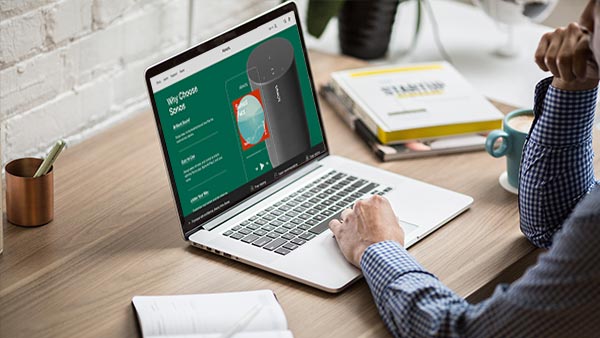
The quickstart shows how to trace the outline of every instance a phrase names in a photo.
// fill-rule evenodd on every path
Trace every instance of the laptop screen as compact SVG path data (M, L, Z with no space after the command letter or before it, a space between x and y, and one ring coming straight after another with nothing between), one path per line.
M327 151L301 35L295 11L291 10L272 18L266 14L212 40L221 38L219 44L165 70L149 79L156 118L176 202L186 238L189 232Z

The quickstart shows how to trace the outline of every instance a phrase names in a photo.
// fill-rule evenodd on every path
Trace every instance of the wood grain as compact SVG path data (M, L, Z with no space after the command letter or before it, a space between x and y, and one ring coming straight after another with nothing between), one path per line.
M0 337L126 337L139 335L131 300L134 295L153 295L221 292L267 288L275 291L286 313L290 327L296 337L379 337L388 335L373 303L366 283L361 280L339 295L332 295L188 246L182 239L151 112L147 112L63 152L55 169L55 220L48 225L31 229L5 224L5 252L0 257ZM473 196L476 201L471 209L409 250L421 263L461 296L468 296L495 278L499 273L533 252L534 248L527 242L518 229L517 198L498 186L498 177L505 168L505 160L492 158L483 152L383 163L378 163L366 146L322 103L321 108L331 152ZM361 62L352 59L313 53L311 59L316 82L322 84L333 70L363 66ZM505 113L512 108L500 106Z

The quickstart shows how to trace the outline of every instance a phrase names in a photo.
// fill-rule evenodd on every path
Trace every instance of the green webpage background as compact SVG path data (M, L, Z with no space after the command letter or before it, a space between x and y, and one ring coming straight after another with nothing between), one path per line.
M251 46L160 91L155 93L156 104L175 181L184 217L252 180L272 170L264 141L244 151L242 147L232 102L252 91L246 72L246 63L251 52L259 44L269 39L280 37L287 39L293 46L312 147L323 142L322 134L297 27L293 26ZM180 91L187 91L197 86L197 92L176 104L169 105L167 98L178 95ZM184 103L186 108L172 116L169 109Z

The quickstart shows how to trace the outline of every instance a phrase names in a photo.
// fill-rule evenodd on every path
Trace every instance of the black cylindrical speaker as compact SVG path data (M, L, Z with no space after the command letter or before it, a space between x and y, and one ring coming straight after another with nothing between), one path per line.
M253 90L259 89L264 108L267 125L269 129L270 137L265 141L272 167L275 167L310 149L310 138L303 99L295 60L293 47L288 40L281 38L273 38L257 46L250 54L247 64L247 73Z

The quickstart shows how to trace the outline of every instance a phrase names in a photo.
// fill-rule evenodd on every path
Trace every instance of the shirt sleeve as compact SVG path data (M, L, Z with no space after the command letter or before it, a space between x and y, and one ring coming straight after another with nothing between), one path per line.
M539 83L536 88L534 113L535 120L524 147L520 173L519 202L521 229L533 244L539 247L550 247L553 237L575 206L597 183L594 178L593 163L592 135L597 95L597 89L582 91L568 91L557 89L551 85L552 78L547 78Z
M386 326L395 337L415 337L452 336L455 331L460 329L462 318L470 306L466 301L458 296L441 283L435 276L429 273L398 243L391 241L386 241L370 245L361 258L361 268L368 283L381 316Z
M595 189L577 208L565 225L565 229L557 237L557 243L546 253L541 255L536 265L528 270L522 277L511 285L501 284L490 298L478 304L470 304L439 281L435 276L428 272L398 243L391 241L377 243L368 247L361 259L361 268L372 293L375 303L388 330L396 337L595 337L600 331L600 321L596 319L600 310L600 293L597 288L600 277L600 225L600 189Z

